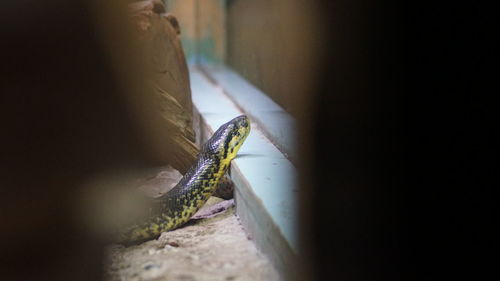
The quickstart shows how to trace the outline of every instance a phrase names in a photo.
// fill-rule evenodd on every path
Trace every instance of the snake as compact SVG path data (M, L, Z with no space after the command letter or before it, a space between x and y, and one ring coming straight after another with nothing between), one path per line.
M250 122L247 116L241 115L220 126L214 133L201 147L195 162L172 189L154 201L155 211L151 211L149 215L144 219L121 229L115 238L116 242L124 244L132 244L156 238L163 232L173 230L185 224L206 202L214 192L219 182L229 168L230 163L236 156L240 148L250 132Z

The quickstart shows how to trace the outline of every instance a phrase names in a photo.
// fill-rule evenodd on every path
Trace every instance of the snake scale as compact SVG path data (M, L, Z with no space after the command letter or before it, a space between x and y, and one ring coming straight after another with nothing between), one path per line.
M151 239L158 236L163 232L175 229L188 221L205 203L215 190L220 180L224 175L228 168L231 160L235 158L239 150L250 131L250 124L249 120L245 115L241 115L222 125L205 144L201 147L200 152L196 161L173 189L155 200L155 210L145 219L140 222L131 225L121 230L116 238L117 242L125 244L135 243Z

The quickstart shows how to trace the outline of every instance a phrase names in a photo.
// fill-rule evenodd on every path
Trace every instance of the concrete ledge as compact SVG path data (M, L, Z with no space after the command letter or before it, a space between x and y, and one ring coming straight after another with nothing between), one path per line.
M294 279L294 266L298 251L297 222L297 208L296 169L283 153L268 138L259 125L252 123L252 131L240 151L238 156L232 163L230 173L236 187L235 195L237 212L244 227L261 251L269 257L286 280ZM199 143L204 142L220 125L237 116L249 112L242 112L239 107L227 96L228 89L221 90L221 85L214 84L202 71L195 67L190 68L192 96L195 109L195 124L199 137ZM251 116L251 122L255 121Z
M200 66L203 71L215 84L219 85L225 94L255 122L259 125L259 127L272 142L287 156L291 158L295 158L295 139L295 119L276 103L261 91L228 67L219 65L203 65Z

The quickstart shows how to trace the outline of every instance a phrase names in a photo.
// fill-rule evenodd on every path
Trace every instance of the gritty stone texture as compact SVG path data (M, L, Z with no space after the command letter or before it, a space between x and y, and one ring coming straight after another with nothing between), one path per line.
M234 207L228 202L212 197L202 213L210 213L210 205L230 206L223 213L213 217L193 219L185 226L173 231L163 233L158 239L146 242L136 246L126 247L119 245L108 246L105 272L107 280L148 280L191 281L232 280L236 281L255 280L279 280L277 273L270 263L256 248L252 241L248 239L238 219L234 213Z
M171 190L180 180L182 176L179 171L170 166L166 166L153 169L151 169L150 175L139 179L137 182L138 188L145 194L150 197L157 198Z

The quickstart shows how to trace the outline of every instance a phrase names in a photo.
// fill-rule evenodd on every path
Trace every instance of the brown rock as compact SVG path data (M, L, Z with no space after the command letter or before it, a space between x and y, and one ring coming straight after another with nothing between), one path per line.
M169 164L178 169L181 173L185 173L194 160L199 150L195 144L195 134L192 127L192 105L189 78L189 73L179 37L180 30L178 22L173 15L165 14L165 8L162 2L158 0L135 2L129 5L131 16L136 29L136 36L141 42L143 49L142 57L146 63L148 72L147 76L156 92L161 116L170 134L172 143L167 144L172 147L168 150L175 155L168 156Z

